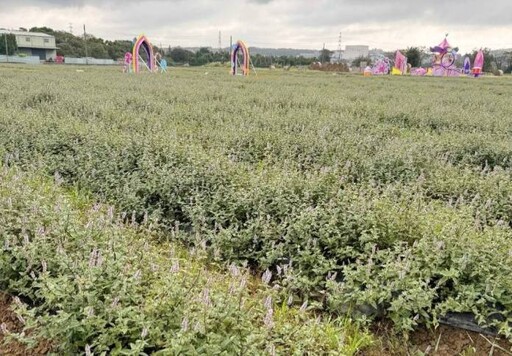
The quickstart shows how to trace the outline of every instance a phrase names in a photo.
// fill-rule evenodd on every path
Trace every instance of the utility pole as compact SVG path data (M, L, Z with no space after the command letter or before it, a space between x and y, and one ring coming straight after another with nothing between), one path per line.
M87 45L86 28L84 23L83 27L84 31L84 41L85 53L86 61L86 65L88 65L88 54Z
M222 37L221 31L219 31L218 36L218 43L219 53L223 52L222 51L222 39L221 35Z
M71 23L69 23L69 33L72 34L73 34L73 24Z
M338 60L341 64L342 55L341 53L342 53L342 35L341 31L339 35L338 52L339 56Z
M6 52L6 59L7 63L9 62L8 53L8 46L7 37L7 33L4 33L5 46Z

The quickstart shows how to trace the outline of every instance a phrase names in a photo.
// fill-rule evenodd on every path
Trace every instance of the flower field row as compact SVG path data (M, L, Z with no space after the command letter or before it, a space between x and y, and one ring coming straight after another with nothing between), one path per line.
M272 280L317 308L339 314L351 309L366 316L388 316L399 329L410 330L420 323L436 323L448 312L472 312L481 325L491 324L504 335L511 337L512 273L512 230L512 158L510 88L504 81L451 79L380 78L370 81L357 77L334 77L316 73L263 74L243 81L225 76L221 71L205 76L198 70L176 71L172 79L153 76L126 77L104 69L80 73L47 68L38 73L41 85L27 86L32 73L3 73L7 85L1 88L0 149L5 164L41 171L79 190L90 192L99 200L109 202L139 223L147 216L158 221L164 231L192 247L205 249L211 261L245 264L257 271L271 270ZM50 88L42 85L46 80L53 83Z

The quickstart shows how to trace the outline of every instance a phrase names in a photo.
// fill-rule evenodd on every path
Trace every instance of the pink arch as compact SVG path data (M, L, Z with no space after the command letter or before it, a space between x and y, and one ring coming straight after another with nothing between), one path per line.
M148 63L146 63L151 71L154 71L155 67L156 67L155 58L152 46L148 39L144 35L140 35L136 40L133 47L132 54L132 64L133 72L138 73L139 71L139 51L141 46L144 48L148 55Z

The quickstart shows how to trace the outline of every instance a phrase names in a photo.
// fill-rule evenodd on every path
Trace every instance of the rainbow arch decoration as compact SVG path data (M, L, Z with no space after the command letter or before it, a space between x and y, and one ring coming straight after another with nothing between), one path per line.
M154 72L156 68L156 61L152 45L151 44L145 35L141 35L136 38L133 46L132 53L132 69L134 73L139 73L139 63L142 61L146 67L150 72ZM144 62L140 56L139 51L141 47L146 51L148 59L148 63Z
M244 76L248 76L250 71L250 57L249 50L246 44L242 40L238 40L233 46L231 50L231 75L238 75L238 69L240 68L241 72L240 74ZM239 63L238 58L238 54L241 50L243 57L242 63Z

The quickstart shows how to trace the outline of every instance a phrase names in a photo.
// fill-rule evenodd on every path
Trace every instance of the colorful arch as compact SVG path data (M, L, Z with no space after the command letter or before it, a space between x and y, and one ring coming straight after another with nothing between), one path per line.
M148 62L146 64L150 72L154 72L156 67L156 62L155 57L152 46L148 39L144 35L140 35L135 41L133 46L132 53L132 68L134 73L139 73L139 51L141 47L145 50L148 56Z
M240 68L242 71L241 75L247 76L249 75L250 67L250 58L249 49L243 41L239 40L233 46L231 52L231 75L238 75L238 54L241 50L243 57L243 61L240 66Z

